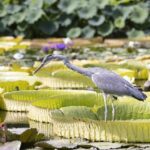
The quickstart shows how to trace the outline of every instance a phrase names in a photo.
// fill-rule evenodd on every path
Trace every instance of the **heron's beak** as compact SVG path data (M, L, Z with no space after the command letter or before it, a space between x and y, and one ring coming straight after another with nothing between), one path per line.
M33 73L33 75L39 71L45 64L46 63L42 63Z
M46 56L45 56L41 64L33 73L34 75L36 73L45 65L51 60L52 55L51 54Z

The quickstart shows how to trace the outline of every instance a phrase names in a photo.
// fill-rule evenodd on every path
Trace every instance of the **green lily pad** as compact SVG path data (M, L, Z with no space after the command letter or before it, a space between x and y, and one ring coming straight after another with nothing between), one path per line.
M89 20L88 23L92 26L98 26L104 23L105 19L105 17L101 15L102 16L96 16Z
M81 28L77 27L73 28L72 28L68 31L67 36L71 38L76 38L80 36L81 34Z
M144 23L148 16L148 8L147 7L143 7L139 5L135 5L134 7L133 5L133 9L130 15L131 22L132 21L136 23Z
M116 18L114 23L117 28L121 28L125 27L125 19L123 17L120 17Z
M97 12L97 8L93 6L89 5L86 7L84 7L78 11L78 14L80 18L87 19L91 18L95 16Z
M114 27L112 23L113 22L104 22L103 24L98 27L98 34L102 35L103 36L107 36L113 32Z
M138 38L146 36L145 35L145 33L141 30L137 30L134 28L132 29L131 30L127 32L128 37L131 38Z
M95 30L91 27L89 26L87 26L83 28L82 31L82 37L87 38L92 38L94 35L95 34Z

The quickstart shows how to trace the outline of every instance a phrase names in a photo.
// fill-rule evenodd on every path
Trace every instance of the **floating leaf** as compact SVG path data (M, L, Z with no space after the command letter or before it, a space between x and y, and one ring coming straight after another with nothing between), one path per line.
M88 7L81 8L78 12L79 17L84 19L88 19L91 18L96 15L97 11L97 8L93 6L86 6Z
M13 14L20 11L22 8L20 5L9 5L5 8L7 9L7 13L9 14Z
M112 33L114 28L112 22L104 22L103 24L98 27L98 34L102 35L103 36L107 36Z
M52 6L51 5L57 2L57 0L44 0L44 3L48 5L48 6Z
M4 26L8 26L12 25L15 21L15 18L13 16L9 15L5 16L2 20L2 22Z
M72 0L71 1L69 0L61 0L58 5L58 8L64 12L68 13L69 14L73 13L80 5L77 4L79 4L79 0L74 0L76 1Z
M20 90L35 89L31 86L30 86L28 82L23 80L20 80L16 81L0 81L0 87L4 89L5 92L14 91Z
M150 128L150 120L149 122L150 114L149 112L150 106L149 102L141 103L143 102L133 101L134 102L122 100L122 103L120 99L120 101L115 103L115 108L116 112L115 119L121 119L120 121L114 120L116 121L111 121L107 120L107 122L101 120L103 118L104 114L104 107L96 107L92 109L87 108L84 106L85 107L75 106L71 106L65 107L60 109L60 111L55 110L51 112L52 118L53 118L52 122L55 124L54 129L55 133L64 137L69 138L79 137L80 138L85 138L89 140L96 141L108 141L129 142L146 142L150 141L149 136L149 132L147 132ZM108 116L110 120L111 118L111 105L107 105L109 106L109 111ZM96 120L95 114L96 116L100 119ZM136 120L131 120L131 119L135 119ZM147 118L147 120L145 119L143 118ZM142 120L138 119L141 118ZM122 131L121 133L119 132Z
M50 63L42 68L41 69L40 71L35 74L36 76L43 77L51 77L49 76L53 73L51 72L54 72L58 70L67 69L67 67L62 63L64 62L56 61L58 62L54 61ZM38 61L37 64L34 65L35 69L36 68L40 65L41 61L40 64Z
M114 23L115 25L115 27L120 28L124 28L125 26L125 19L123 17L120 17L116 18Z
M7 15L7 12L5 8L0 6L0 17L3 17Z
M59 21L61 25L61 26L65 26L66 27L72 23L72 17L67 15L64 15L64 14L60 16Z
M92 81L87 77L83 76L83 75L78 73L71 70L60 70L53 72L52 75L53 78L58 79L58 83L59 81L61 85L61 81L67 81L66 84L68 81L68 86L72 84L72 88L74 86L73 83L74 83L76 87L82 85L80 86L87 87L95 87ZM70 76L70 78L67 77ZM57 81L56 83L58 84ZM60 82L59 80L60 78Z
M144 23L148 16L148 9L145 7L143 7L139 5L135 5L133 8L132 13L131 11L130 17L131 21L135 22L136 23L142 23L140 24Z
M38 8L34 8L26 10L26 21L31 24L32 24L38 20L44 13L42 9Z
M48 35L51 35L57 31L59 27L58 23L57 22L49 21L41 21L37 23L37 26L41 32L42 31L44 34Z
M128 18L129 17L131 12L132 12L133 8L132 6L127 6L121 7L121 5L118 9L123 13L120 14L122 14L124 19Z
M43 4L43 0L29 0L27 1L30 8L38 8L36 9L42 8Z
M143 37L145 35L143 31L141 30L137 30L134 28L132 29L131 30L127 32L128 37L131 38L136 38Z
M39 100L32 103L32 106L30 106L28 116L30 119L42 122L51 122L51 113L52 109L54 109L66 106L88 106L90 107L96 104L98 105L102 105L103 103L101 93L100 95L96 93L91 91L73 90L68 90L68 92L63 90L61 92L60 90L56 97L56 94L52 94L54 95L50 97L46 99L47 98L43 98L43 100Z
M82 36L85 38L92 38L94 36L95 32L96 31L92 28L93 27L87 26L83 28L82 31Z
M26 16L25 12L17 12L19 13L15 13L13 16L15 20L16 23L20 23L24 20Z
M73 28L72 28L68 31L67 36L71 38L76 38L80 36L81 34L81 28L77 27Z
M96 0L96 4L99 9L101 9L105 8L105 6L109 5L109 0Z
M74 119L79 119L83 118L81 119L86 119L86 118L94 120L98 120L97 115L94 113L93 112L90 107L82 106L69 106L67 107L63 107L58 110L57 109L53 110L52 109L51 115L52 113L52 118L59 119L57 120L64 118L64 121L69 120L71 121L73 117Z
M93 26L98 26L104 23L105 19L105 17L101 15L102 16L96 16L89 20L88 23Z

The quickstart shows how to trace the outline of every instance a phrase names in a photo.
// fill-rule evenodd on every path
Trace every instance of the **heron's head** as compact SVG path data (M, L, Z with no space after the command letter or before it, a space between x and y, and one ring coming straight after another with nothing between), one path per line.
M66 57L61 55L50 55L52 54L45 56L42 61L41 65L33 72L33 74L37 73L41 68L47 64L52 60L55 59L62 60L66 60Z

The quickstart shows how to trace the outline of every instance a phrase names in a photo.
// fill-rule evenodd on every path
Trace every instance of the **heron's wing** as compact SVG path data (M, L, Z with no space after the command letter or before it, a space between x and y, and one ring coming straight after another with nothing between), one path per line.
M111 71L101 68L100 67L99 71L97 67L98 72L97 70L97 72L93 73L91 77L93 82L103 91L106 93L110 94L123 95L132 95L129 92L127 87L133 88L133 86L127 81L117 74Z
M101 90L107 94L120 95L120 96L123 95L131 96L139 100L145 100L147 97L144 93L137 88L135 87L127 81L117 74L111 71L101 68L96 68L92 71L94 72L94 71L96 72L92 74L91 77L93 81Z

